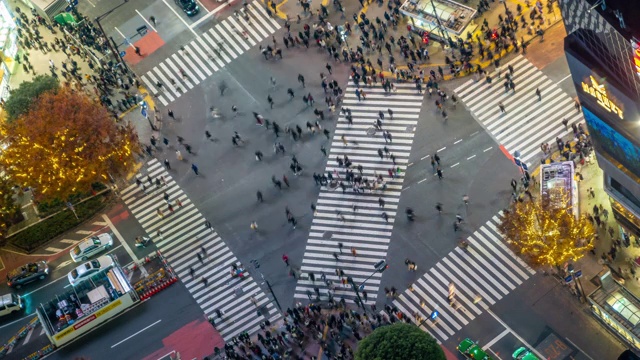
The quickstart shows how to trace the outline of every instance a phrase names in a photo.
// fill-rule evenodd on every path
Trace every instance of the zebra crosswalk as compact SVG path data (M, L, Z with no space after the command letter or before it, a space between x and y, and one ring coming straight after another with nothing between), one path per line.
M165 106L190 90L251 48L280 29L278 22L269 16L261 5L254 2L248 4L245 11L248 16L248 21L242 16L230 16L223 20L208 31L202 34L183 46L181 50L167 58L141 77L148 88L153 94L157 94L158 100Z
M574 108L573 99L523 56L519 55L507 64L501 66L502 79L498 78L498 72L494 71L490 75L493 80L491 85L483 80L476 82L470 80L454 91L475 117L508 153L520 152L522 161L527 162L542 155L541 143L553 143L556 137L563 137L570 133L561 122L566 118L570 124L583 122L583 114ZM514 67L515 94L511 89L506 93L503 85L504 77L508 72L507 65ZM536 94L536 88L541 91L542 100L540 102ZM499 107L500 102L504 105L506 112L502 113Z
M491 219L467 238L468 247L466 251L457 247L437 263L419 279L393 301L393 305L410 319L441 342L445 341L491 306L529 279L536 272L504 245L497 229L501 213ZM449 295L454 292L453 305L449 304ZM434 311L440 314L434 319L429 318Z
M239 265L238 260L215 231L205 225L206 220L180 187L157 159L152 159L147 164L149 178L139 177L147 189L133 184L122 191L122 199L129 209L169 262L191 294L207 316L215 318L215 327L226 341L244 331L251 333L259 330L259 325L267 316L271 322L279 319L281 315L253 278L249 274L243 278L231 277L232 264ZM215 310L223 311L223 319L216 318ZM167 194L174 211L169 210L165 195ZM164 212L163 217L157 213L158 208ZM263 316L258 316L257 309L261 309ZM158 185L154 185L155 179L161 180ZM202 278L207 279L208 284L203 283ZM196 255L204 254L202 260ZM191 267L196 273L191 276ZM256 300L255 306L252 299Z
M337 299L354 301L355 293L341 282L350 276L356 284L360 284L373 274L366 282L364 289L368 295L368 302L375 301L380 283L381 274L374 271L374 263L385 259L397 210L406 168L421 107L423 96L417 93L413 84L396 84L396 92L387 93L377 85L363 88L365 98L361 102L356 95L357 86L351 82L346 87L342 110L350 109L353 123L349 124L344 113L339 117L326 167L326 173L331 173L336 180L349 184L345 178L345 167L340 165L337 158L347 157L353 164L350 168L357 175L361 174L376 186L358 193L350 187L344 191L338 186L322 186L301 267L302 276L296 285L295 298L319 297L327 301L328 291ZM382 130L391 133L390 139L383 136L380 130L375 131L374 124L381 111L384 115ZM389 150L389 156L385 155L381 158L377 152L385 147ZM377 174L384 177L385 183L376 183ZM399 169L391 178L388 172L395 168ZM311 272L316 278L315 282L307 277ZM388 222L382 217L383 211L388 217ZM326 277L326 282L319 279L322 274ZM345 272L341 277L339 270Z

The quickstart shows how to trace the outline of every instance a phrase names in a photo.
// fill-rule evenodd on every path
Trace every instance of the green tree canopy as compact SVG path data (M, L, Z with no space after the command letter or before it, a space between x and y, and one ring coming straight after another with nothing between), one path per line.
M434 338L414 325L397 322L395 324L378 328L369 335L359 342L355 357L356 360L420 360L426 359L433 360L446 360L445 354Z
M59 88L59 84L57 79L48 75L38 75L31 81L22 82L16 89L11 90L9 98L6 100L5 109L8 121L13 121L28 111L36 99L42 94Z

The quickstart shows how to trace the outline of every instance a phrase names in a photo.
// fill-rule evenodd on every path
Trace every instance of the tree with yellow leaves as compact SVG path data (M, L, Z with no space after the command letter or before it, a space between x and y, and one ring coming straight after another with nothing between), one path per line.
M28 110L12 122L1 124L5 137L5 147L0 156L0 164L11 179L22 186L34 187L40 198L66 200L69 195L81 191L88 191L92 183L106 180L111 176L123 175L133 168L135 155L140 149L135 131L129 124L124 126L117 124L105 108L84 94L68 88L62 88L57 91L42 94Z
M532 266L537 267L548 265L557 267L571 261L575 261L584 256L585 252L594 248L593 240L598 233L590 220L585 216L575 217L569 204L568 197L561 193L560 196L552 196L553 200L546 199L514 202L503 215L502 221L498 228L510 248Z

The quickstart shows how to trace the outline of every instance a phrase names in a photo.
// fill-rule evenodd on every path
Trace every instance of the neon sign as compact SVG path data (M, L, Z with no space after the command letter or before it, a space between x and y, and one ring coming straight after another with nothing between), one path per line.
M593 76L590 76L590 80L591 84L588 84L583 81L582 86L583 91L588 94L597 99L597 103L603 108L612 113L618 115L620 119L624 119L623 110L616 104L614 100L610 99L604 84L599 84Z

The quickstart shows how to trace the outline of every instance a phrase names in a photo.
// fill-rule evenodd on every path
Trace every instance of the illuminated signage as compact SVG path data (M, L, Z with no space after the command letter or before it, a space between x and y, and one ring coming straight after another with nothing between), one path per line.
M640 77L640 50L639 48L635 48L637 49L634 49L634 63L636 70L637 73Z
M590 84L583 81L582 86L583 91L588 94L597 99L597 103L603 108L612 113L618 115L620 119L624 119L623 111L616 103L615 99L610 99L604 84L599 84L593 76L589 76Z

